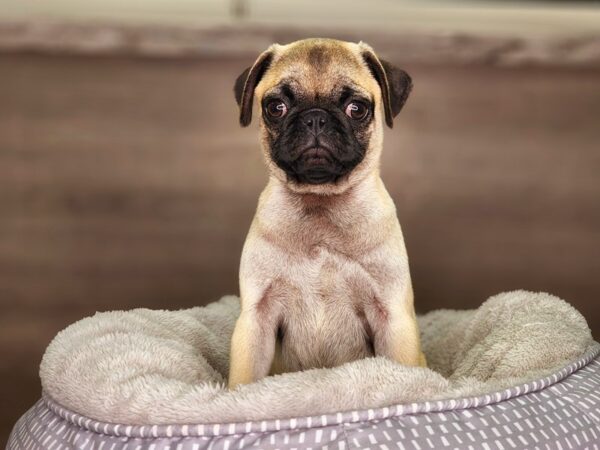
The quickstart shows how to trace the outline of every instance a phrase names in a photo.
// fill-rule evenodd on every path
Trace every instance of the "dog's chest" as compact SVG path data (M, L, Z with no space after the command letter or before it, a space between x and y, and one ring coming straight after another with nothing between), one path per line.
M373 354L370 331L364 317L364 309L377 287L357 261L346 255L340 254L326 245L315 244L310 248L297 269L297 279L288 280L295 285L297 294L286 299L280 336L280 357L286 370L300 370L313 367L331 367L369 356Z

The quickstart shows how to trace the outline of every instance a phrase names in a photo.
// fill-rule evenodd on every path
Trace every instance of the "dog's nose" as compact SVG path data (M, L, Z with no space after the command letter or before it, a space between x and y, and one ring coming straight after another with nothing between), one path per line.
M321 109L311 109L302 113L301 119L303 123L312 134L316 136L322 132L327 124L328 120L328 113Z

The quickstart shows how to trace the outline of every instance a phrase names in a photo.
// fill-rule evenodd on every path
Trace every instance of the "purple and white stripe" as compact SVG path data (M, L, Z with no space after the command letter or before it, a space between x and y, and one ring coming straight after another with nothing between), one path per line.
M234 423L210 424L132 425L99 422L63 408L46 395L20 419L13 430L8 446L8 450L31 449L163 450L237 449L254 447L287 449L300 448L390 448L422 449L443 448L505 449L516 448L600 448L600 362L597 349L552 375L510 388L476 397L425 402L315 416Z

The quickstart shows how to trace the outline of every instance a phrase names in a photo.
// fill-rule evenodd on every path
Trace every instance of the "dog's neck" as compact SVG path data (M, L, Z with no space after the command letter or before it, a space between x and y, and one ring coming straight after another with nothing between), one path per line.
M298 193L291 189L283 182L275 177L271 176L269 182L262 195L257 213L269 217L269 222L281 218L289 222L290 219L306 220L312 218L326 218L341 225L355 222L359 216L362 223L367 223L388 212L390 208L395 212L392 200L387 192L378 172L374 170L357 183L349 187L341 193L333 194Z

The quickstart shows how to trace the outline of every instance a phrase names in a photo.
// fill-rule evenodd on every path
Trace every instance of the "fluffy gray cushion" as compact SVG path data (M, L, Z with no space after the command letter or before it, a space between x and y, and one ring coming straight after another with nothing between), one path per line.
M225 422L255 419L282 418L385 406L401 403L477 395L514 385L552 372L596 346L584 318L566 302L547 294L517 291L495 295L476 310L461 311L445 310L434 311L419 318L424 349L429 365L429 369L405 367L382 357L364 359L331 369L316 369L270 377L232 391L226 389L229 342L239 310L238 297L228 296L209 306L177 311L154 311L145 309L100 313L77 322L58 334L46 351L40 369L43 389L57 402L74 411L100 421L134 424Z

